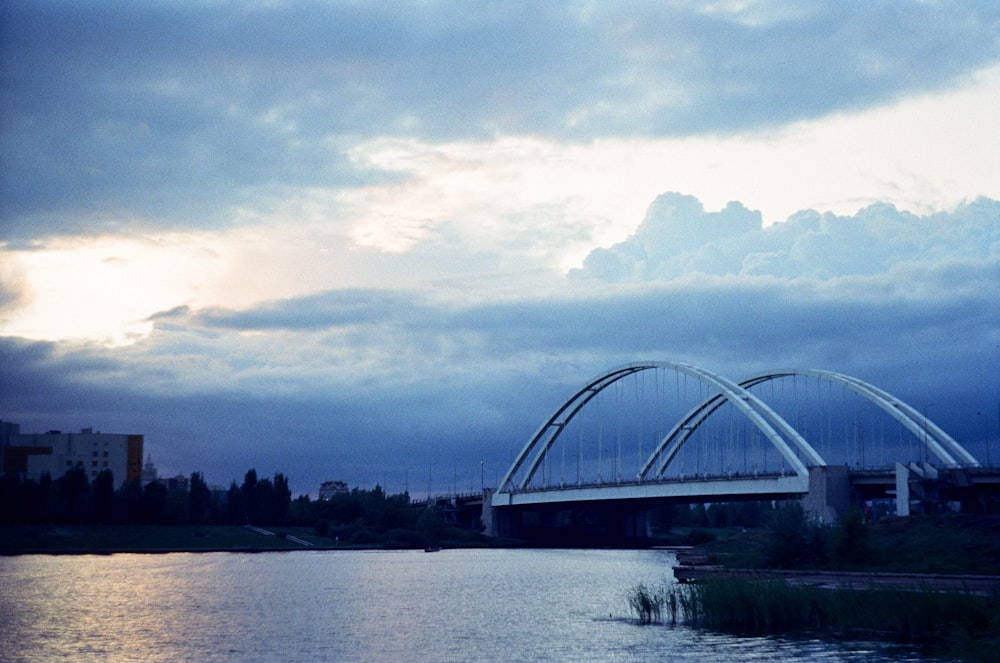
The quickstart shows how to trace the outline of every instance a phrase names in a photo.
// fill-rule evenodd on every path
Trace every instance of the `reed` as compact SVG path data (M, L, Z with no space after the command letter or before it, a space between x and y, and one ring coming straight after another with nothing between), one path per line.
M798 631L821 633L843 638L863 637L918 644L968 660L979 660L981 652L995 652L1000 639L1000 596L984 596L961 592L939 592L928 589L907 590L886 588L869 590L839 589L834 590L788 584L782 578L718 578L695 585L675 586L665 591L676 598L684 622L690 625L747 635L783 633Z
M626 598L631 610L637 617L640 624L662 623L663 608L673 599L671 614L672 623L676 623L677 613L676 597L663 584L659 587L650 587L640 582L629 589Z
M712 580L690 587L688 604L697 609L686 617L690 620L710 628L745 633L770 633L821 626L824 618L821 606L824 598L822 591L814 588L790 586L782 580L762 578L753 580L739 579Z

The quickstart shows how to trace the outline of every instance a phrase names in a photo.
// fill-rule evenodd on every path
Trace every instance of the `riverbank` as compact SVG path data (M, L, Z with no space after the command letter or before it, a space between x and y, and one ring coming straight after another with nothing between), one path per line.
M0 526L0 555L49 554L61 555L82 554L201 552L260 552L310 550L367 550L426 549L425 544L390 537L383 540L366 540L344 539L335 534L321 535L312 527L260 527L228 525L30 525ZM453 537L441 539L443 548L521 547L518 542L485 539L460 532Z
M993 661L1000 646L1000 517L941 514L903 519L887 519L875 524L844 523L824 531L806 523L796 528L773 527L734 532L703 545L679 550L674 576L681 584L663 588L661 595L649 594L646 588L633 589L637 605L671 608L672 619L680 618L690 625L734 633L803 634L820 633L837 639L874 638L919 645L930 653L961 661ZM800 555L776 557L788 561L793 568L774 568L774 548L791 540L801 542ZM842 554L847 543L851 555Z
M757 569L770 568L908 574L963 574L1000 576L1000 517L991 515L938 514L905 518L890 518L860 526L827 528L827 547L815 544L824 538L818 530L807 524L793 531L765 528L737 530L695 548L702 555L699 563L729 568ZM793 558L781 557L786 564L773 564L775 540L790 539L800 543L801 554ZM850 554L838 553L837 546L843 547L846 539L851 545Z
M331 545L332 541L316 535L308 528L271 529L272 535L267 535L258 530L237 526L165 526L143 525L110 525L106 526L7 526L0 529L0 555L32 554L108 554L124 552L137 553L200 552L260 552L311 549L350 548L350 546Z
M731 573L709 577L695 584L665 586L660 594L641 586L633 589L633 605L648 607L645 614L659 618L668 609L671 621L739 635L782 634L821 635L841 640L876 639L919 646L926 654L964 661L994 661L1000 642L1000 596L997 592L941 591L931 586L890 585L848 586L830 588L791 582L781 575L740 575Z
M684 584L705 582L711 580L781 580L791 585L816 587L822 589L843 589L866 590L887 589L963 593L987 596L1000 593L1000 576L969 574L927 574L845 571L734 569L715 566L680 564L673 569L675 579Z

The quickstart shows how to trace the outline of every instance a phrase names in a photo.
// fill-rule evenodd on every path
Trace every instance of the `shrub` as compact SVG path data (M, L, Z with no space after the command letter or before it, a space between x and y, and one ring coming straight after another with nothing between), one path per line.
M839 566L850 566L864 563L871 555L871 547L869 541L869 528L864 522L863 514L857 508L852 508L842 517L832 533L831 537L832 559Z
M688 538L690 545L699 545L710 542L715 541L716 537L710 532L700 529L695 528L690 531Z
M765 550L765 564L772 568L793 568L805 562L817 561L824 557L824 543L822 529L818 526L808 522L801 504L793 502L774 510L771 514L768 525L769 540Z

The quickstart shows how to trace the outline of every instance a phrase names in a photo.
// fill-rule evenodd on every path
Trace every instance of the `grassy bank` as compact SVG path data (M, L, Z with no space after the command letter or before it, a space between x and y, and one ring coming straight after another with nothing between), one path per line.
M797 632L841 638L867 638L920 645L929 652L970 661L992 661L1000 647L1000 598L958 593L881 589L862 591L845 589L833 590L788 584L780 579L725 578L684 586L670 585L654 588L639 584L630 590L627 600L640 623L655 623L665 620L742 635L785 634Z
M222 550L241 551L303 549L303 545L283 536L266 536L242 527L232 526L198 526L110 525L106 526L7 526L0 529L0 554L47 553L55 554L74 553L202 551ZM317 546L332 545L332 541L317 536L308 528L286 528L275 533L287 534L311 542Z
M1000 575L1000 516L943 515L885 519L878 523L844 527L817 528L803 521L789 532L768 527L732 532L704 545L709 562L732 568L798 568L909 573L952 573ZM800 554L793 558L775 553L775 541L794 543L793 549Z
M398 529L382 533L356 528L330 528L321 534L313 527L266 527L274 536L268 536L241 526L213 525L30 525L0 526L0 555L31 554L72 554L130 552L230 551L234 552L326 549L423 549L426 544L424 535L417 531ZM490 541L478 534L454 528L443 528L437 543L445 548L484 547L488 545L513 545L508 541ZM312 545L304 545L294 539L305 541Z
M775 574L767 576L767 569L803 569L884 573L1000 575L1000 517L949 514L886 520L873 524L849 516L833 527L821 527L807 521L800 508L775 509L766 527L728 532L700 548L709 563L733 568L761 569L760 575L719 577L688 586L667 585L656 589L638 585L630 590L628 601L639 622L682 621L694 626L741 634L784 634L797 632L843 638L874 638L916 644L935 654L966 661L994 661L1000 648L1000 595L984 596L968 593L871 587L864 589L830 589L787 583Z

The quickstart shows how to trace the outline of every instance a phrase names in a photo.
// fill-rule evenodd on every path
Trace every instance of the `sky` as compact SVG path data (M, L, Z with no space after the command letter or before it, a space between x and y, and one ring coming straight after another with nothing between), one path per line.
M163 475L202 471L210 484L227 485L253 467L260 476L285 473L295 494L314 494L324 479L396 491L494 484L535 429L585 381L623 363L648 359L687 362L735 379L773 368L818 368L860 377L923 409L976 456L1000 461L1000 35L1000 6L992 2L821 2L736 0L712 2L176 2L86 3L29 1L0 3L0 415L28 432L82 429L144 434L145 448Z

